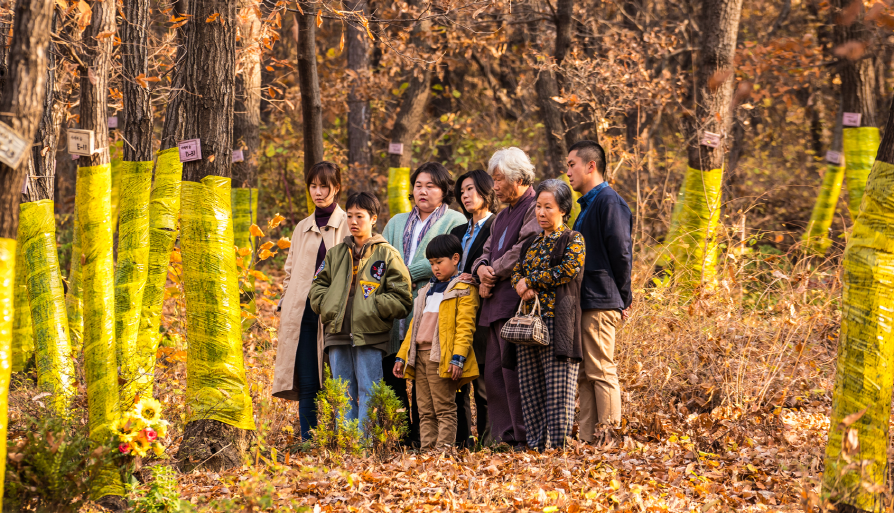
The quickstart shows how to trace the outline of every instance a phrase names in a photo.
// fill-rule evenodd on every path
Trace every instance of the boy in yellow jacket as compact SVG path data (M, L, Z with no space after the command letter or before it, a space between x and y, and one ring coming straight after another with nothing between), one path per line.
M462 253L461 241L453 235L446 234L433 238L426 248L426 257L430 261L434 277L419 292L413 306L413 319L396 359L393 370L394 376L416 379L416 389L420 420L420 434L422 450L450 446L456 443L457 415L455 398L458 388L478 377L479 372L472 345L479 299L478 291L473 282L463 280L457 275Z

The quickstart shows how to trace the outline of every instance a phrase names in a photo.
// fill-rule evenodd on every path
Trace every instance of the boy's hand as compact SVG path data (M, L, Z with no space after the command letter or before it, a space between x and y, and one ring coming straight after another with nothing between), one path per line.
M393 373L395 377L399 378L403 378L404 376L403 366L403 362L395 362L395 364L393 368Z
M454 380L459 380L462 376L462 368L459 367L451 363L450 367L451 375L451 379Z

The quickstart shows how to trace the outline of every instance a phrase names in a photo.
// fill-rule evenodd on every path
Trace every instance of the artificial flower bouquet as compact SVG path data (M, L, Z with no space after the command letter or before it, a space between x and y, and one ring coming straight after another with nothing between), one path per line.
M167 435L168 422L161 418L161 403L151 397L140 399L133 408L122 414L113 426L114 439L119 452L124 456L145 457L151 451L158 457L162 457L165 448L163 442Z

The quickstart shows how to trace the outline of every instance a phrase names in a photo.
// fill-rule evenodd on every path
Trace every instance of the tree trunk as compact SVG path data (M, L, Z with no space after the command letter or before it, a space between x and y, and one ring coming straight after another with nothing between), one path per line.
M369 83L370 71L369 40L365 30L353 23L347 23L346 28L347 69L353 71L351 86L348 98L348 161L353 176L368 177L371 163L370 125L371 115L367 88ZM347 10L353 11L366 17L369 12L368 0L349 0L344 3Z
M890 370L894 357L894 338L889 327L894 323L894 301L891 294L891 284L894 279L894 268L886 263L894 259L894 253L887 241L894 237L894 118L889 114L881 142L866 186L863 200L845 251L844 264L843 312L829 436L826 448L823 490L834 501L841 501L837 509L876 511L882 509L882 497L878 490L886 490L888 436L891 411L892 381L894 377ZM838 427L846 417L865 412L843 430ZM855 431L858 447L851 443L850 430ZM860 465L846 464L852 459L861 461Z
M168 96L165 117L160 145L161 150L177 147L178 142L184 139L184 128L183 124L184 114L183 74L179 71L185 64L187 49L187 39L186 35L187 29L193 20L191 20L177 29L177 43L176 64L177 70L174 75L171 92ZM180 17L189 13L190 7L190 0L175 0L172 5L172 15Z
M91 24L83 31L80 76L80 128L94 131L97 152L79 158L77 196L76 200L82 256L85 373L90 414L89 423L91 438L97 443L106 443L111 435L111 425L119 413L119 404L114 334L115 316L113 270L112 182L109 147L107 106L108 84L114 38L106 36L116 30L114 0L93 2ZM94 496L113 503L125 494L117 467L105 467L93 490Z
M129 0L124 3L124 24L122 32L122 77L125 119L123 134L126 142L124 146L124 160L130 162L153 161L152 149L153 123L149 89L141 85L135 78L141 75L148 76L148 48L149 0Z
M0 95L0 120L11 128L27 145L33 141L42 113L51 22L54 3L49 0L20 0L16 3L13 37L9 53L8 73ZM10 355L12 328L17 229L21 189L28 164L23 159L16 168L0 163L0 275L0 355L0 442L0 498L2 494L6 457L7 397L10 379Z
M832 243L829 237L829 233L837 208L845 175L845 168L841 163L827 162L827 166L812 214L806 230L802 236L807 253L819 255L824 255ZM835 127L833 133L833 141L830 149L842 155L843 145L842 111L839 110Z
M845 175L849 199L849 204L852 220L859 210L868 175L872 167L874 156L879 144L879 132L876 119L875 70L872 58L860 58L854 61L843 57L838 63L837 71L841 80L841 112L861 114L859 127L845 126L843 132L844 137ZM849 25L835 24L833 35L836 47L859 42L867 42L872 35L861 20ZM833 17L840 10L852 4L849 0L836 0L833 5ZM863 10L862 4L858 4L861 15Z
M185 139L199 139L201 143L201 159L184 163L181 196L181 242L187 315L187 398L189 417L177 458L182 472L200 467L218 471L241 462L239 454L246 429L254 429L252 406L244 371L234 245L231 220L230 187L235 80L236 30L236 5L226 0L208 0L190 3L191 22L186 24L186 57L177 73L184 88L182 125ZM213 16L219 18L212 22L204 21Z
M684 204L679 211L678 235L672 242L677 271L683 282L692 286L713 281L716 271L717 247L713 237L719 222L722 193L724 157L730 143L730 130L732 121L731 106L734 84L732 71L741 10L742 0L706 0L700 24L702 31L699 53L696 65L694 90L692 91L694 116L688 120L688 166L682 192ZM705 132L720 134L720 142L716 148L702 144Z
M304 170L306 174L311 167L324 159L323 133L322 122L322 103L317 70L315 36L316 26L316 7L309 3L301 2L305 14L297 15L298 31L298 40L297 63L301 96L304 142Z

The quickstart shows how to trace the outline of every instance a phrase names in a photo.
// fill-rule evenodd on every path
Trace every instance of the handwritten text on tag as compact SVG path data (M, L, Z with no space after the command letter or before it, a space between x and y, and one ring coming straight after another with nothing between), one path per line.
M22 160L25 156L29 146L26 140L21 137L9 126L4 123L0 122L0 161L13 169L17 169Z
M185 140L178 143L179 155L181 163L199 160L202 159L200 139L192 139L188 140Z
M709 132L703 132L700 144L708 147L717 148L720 144L720 135L715 133Z
M860 113L844 112L842 119L843 126L854 127L860 127L862 114Z
M95 152L95 142L93 130L67 129L68 139L68 149L69 153L74 155L89 156Z

